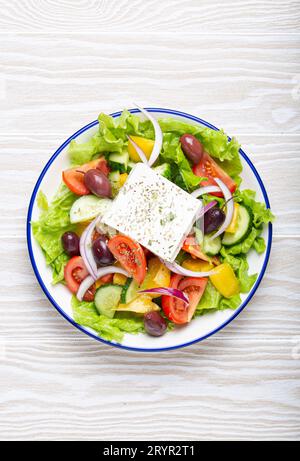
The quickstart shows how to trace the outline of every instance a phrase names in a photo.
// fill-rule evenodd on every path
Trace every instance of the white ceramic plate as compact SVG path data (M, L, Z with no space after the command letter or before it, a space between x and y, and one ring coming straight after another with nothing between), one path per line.
M53 197L61 181L61 174L63 170L69 167L68 152L68 146L71 140L76 138L77 142L83 142L89 139L96 131L98 127L98 120L82 128L65 141L54 154L44 168L35 186L30 202L27 221L27 237L29 253L33 268L39 283L44 292L53 305L70 323L97 340L113 346L142 351L158 351L183 347L211 336L232 321L245 307L253 296L261 281L266 268L270 253L272 237L272 224L266 226L262 234L267 244L266 253L259 255L253 251L249 252L248 260L250 268L248 273L259 273L257 280L250 293L242 296L242 304L234 311L229 309L198 317L189 324L183 327L177 328L161 337L155 338L145 334L132 335L126 334L121 345L106 341L100 338L92 329L80 326L74 322L70 303L71 295L67 288L60 284L55 286L51 285L52 274L50 269L46 266L43 254L39 246L33 237L30 222L38 219L39 211L36 200L37 193L41 188L49 200ZM246 154L240 150L243 167L243 179L242 188L249 188L257 191L257 199L265 203L269 207L268 197L260 176ZM217 128L198 118L188 114L173 110L158 108L147 108L157 119L166 116L194 124L200 124L217 130ZM111 115L115 117L120 116L120 112ZM138 112L137 108L133 109L133 113Z

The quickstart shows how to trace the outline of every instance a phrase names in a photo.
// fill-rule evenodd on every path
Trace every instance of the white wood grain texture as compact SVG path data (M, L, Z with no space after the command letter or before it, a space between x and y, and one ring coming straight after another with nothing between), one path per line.
M213 36L171 33L166 36L155 33L132 34L108 33L71 35L61 34L7 34L0 43L0 64L1 86L0 133L57 133L58 128L63 134L72 132L95 118L99 111L111 112L132 106L132 100L142 101L144 105L179 108L184 111L197 115L226 130L229 135L243 133L300 133L299 98L300 70L300 35L257 35L249 36L221 35Z
M1 7L0 28L2 32L46 31L50 33L79 31L93 33L114 31L143 32L147 30L155 31L160 34L172 31L181 34L188 32L199 34L199 32L212 33L255 33L259 32L268 33L299 32L299 21L300 17L299 4L296 0L220 0L216 1L206 0L109 0L83 0L79 1L65 0L56 1L42 0L0 0Z
M68 1L0 0L0 207L1 311L0 334L0 439L122 440L203 439L300 439L299 382L300 338L299 301L299 237L300 59L300 3L296 0L213 0L152 0ZM30 194L41 168L59 145L77 129L95 118L99 111L111 112L131 105L132 100L139 100L142 104L178 108L204 118L237 137L257 167L266 185L277 220L275 224L273 248L266 276L252 301L233 323L210 339L185 349L161 354L127 353L92 341L64 321L45 298L36 281L28 261L25 236L25 217Z
M2 349L2 378L0 384L1 419L0 424L0 439L119 440L157 440L248 439L289 439L298 437L300 428L299 381L300 375L294 355L296 349L292 340L239 340L231 335L225 340L218 337L175 353L150 354L132 353L109 349L83 338L74 340L62 339L38 341L34 338L23 341L14 340L5 343Z

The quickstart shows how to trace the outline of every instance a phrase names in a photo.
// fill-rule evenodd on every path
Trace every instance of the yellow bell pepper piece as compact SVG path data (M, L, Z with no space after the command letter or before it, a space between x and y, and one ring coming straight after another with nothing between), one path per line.
M126 281L127 281L127 277L124 275L123 274L115 273L113 277L113 283L119 285L125 285Z
M238 203L234 203L234 210L232 219L228 227L227 227L225 232L231 233L235 233L235 232L237 229L238 223L239 209L239 205Z
M159 311L160 309L158 305L153 302L152 301L150 296L146 295L140 295L137 297L129 303L127 304L119 304L116 310L118 311L133 312L137 313L144 314L151 311Z
M214 268L214 265L206 261L199 260L191 258L188 258L182 262L182 267L192 271L199 272L205 272L209 271Z
M119 181L119 187L122 187L126 181L128 176L128 174L126 173L122 173L124 174L120 174Z
M148 139L142 137L136 136L131 136L132 140L142 149L146 156L148 160L149 159L153 149L154 144L154 140ZM141 160L133 145L128 140L128 152L131 160L135 162L140 162Z
M215 287L224 297L229 298L239 293L239 282L231 266L227 263L224 263L214 268L215 273L210 276L210 280Z
M140 288L142 290L155 288L162 287L169 287L170 283L171 274L169 269L161 262L159 258L154 257L149 260L148 265L148 270L145 278ZM159 294L151 294L152 298L162 296Z

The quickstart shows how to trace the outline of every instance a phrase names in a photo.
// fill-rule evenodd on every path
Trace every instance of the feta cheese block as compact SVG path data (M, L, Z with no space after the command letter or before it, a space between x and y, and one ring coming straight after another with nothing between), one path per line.
M202 202L186 192L143 163L138 163L131 171L125 183L112 203L110 208L103 215L102 222L137 241L156 255L170 262L174 261L182 246L184 240L189 233L202 206Z

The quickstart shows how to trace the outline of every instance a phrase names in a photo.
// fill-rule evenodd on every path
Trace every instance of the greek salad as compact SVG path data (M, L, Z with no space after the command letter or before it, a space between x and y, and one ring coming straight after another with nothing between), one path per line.
M139 107L140 115L125 110L117 120L101 112L98 131L85 143L70 142L69 149L70 167L62 171L62 183L50 204L41 190L37 196L40 218L31 224L33 232L53 273L53 284L63 283L72 294L72 307L74 319L80 325L91 328L107 340L121 343L125 333L135 334L143 332L156 337L166 334L178 325L188 324L197 316L208 315L218 310L235 309L241 304L240 294L249 292L258 274L248 274L247 256L250 251L265 252L265 241L261 235L264 225L273 220L273 214L264 204L255 200L255 191L241 188L242 163L240 159L238 143L233 137L230 141L225 133L172 118L155 119L149 111Z

